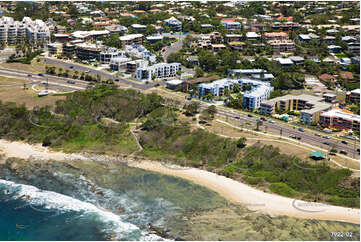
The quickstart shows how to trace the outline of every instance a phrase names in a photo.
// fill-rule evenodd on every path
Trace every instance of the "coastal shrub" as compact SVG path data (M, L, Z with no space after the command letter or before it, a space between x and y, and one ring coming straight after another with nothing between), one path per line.
M295 191L286 184L281 182L272 184L271 185L269 188L271 191L283 196L290 197L294 197L298 194Z
M244 178L246 181L247 182L252 185L262 184L263 182L263 178L261 177L257 177L245 176Z
M327 203L328 202L334 205L341 206L352 207L359 208L360 206L360 199L359 197L351 198L344 198L336 196L331 196L327 199Z

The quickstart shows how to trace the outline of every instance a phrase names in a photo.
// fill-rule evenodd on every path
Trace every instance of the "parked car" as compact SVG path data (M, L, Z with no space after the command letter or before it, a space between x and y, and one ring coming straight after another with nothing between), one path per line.
M345 150L341 150L340 153L341 154L347 155L347 152Z
M156 86L154 87L157 87L161 85L158 83L154 85Z
M32 75L30 74L26 75L29 77L32 77Z
M323 142L323 144L327 145L331 145L330 144L329 142Z
M323 138L328 139L330 138L327 136L323 136Z
M360 154L360 148L357 149L358 154Z
M75 67L72 65L68 67L71 69L73 69Z
M249 114L248 113L248 117L253 117L253 115Z
M321 137L321 134L317 133L315 133L315 136Z
M298 128L298 131L303 132L304 132L304 129L302 128Z
M83 73L89 73L91 71L88 70Z
M45 76L41 73L39 73L38 76Z
M49 84L45 81L42 81L41 84L43 85L47 85Z
M261 117L262 122L263 121L267 121L267 119L263 117Z
M115 79L116 82L119 82L119 79Z
M272 120L267 121L270 123L276 123Z
M346 144L348 144L348 142L343 140L342 139L341 143Z
M295 138L298 140L301 140L301 137L299 136Z
M68 80L67 83L71 84L75 84L75 81L71 80Z
M298 138L294 135L290 135L289 137L294 139Z

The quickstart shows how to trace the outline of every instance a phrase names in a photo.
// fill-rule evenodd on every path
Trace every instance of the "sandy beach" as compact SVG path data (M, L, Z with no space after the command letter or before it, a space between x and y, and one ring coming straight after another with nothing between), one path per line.
M226 177L215 174L207 171L194 168L188 168L186 169L169 165L165 166L158 162L147 161L129 163L129 166L140 168L165 174L180 177L192 181L197 184L204 186L217 192L224 197L233 202L242 204L251 210L255 210L273 216L282 215L300 218L311 219L337 221L360 224L360 209L355 209L335 206L318 203L311 203L284 197L278 195L266 193L239 182ZM51 151L47 148L40 145L32 145L21 142L9 142L4 140L0 140L0 152L8 157L16 157L24 159L28 159L32 156L37 158L58 160L73 159L86 159L80 154L67 154L60 152L55 152Z

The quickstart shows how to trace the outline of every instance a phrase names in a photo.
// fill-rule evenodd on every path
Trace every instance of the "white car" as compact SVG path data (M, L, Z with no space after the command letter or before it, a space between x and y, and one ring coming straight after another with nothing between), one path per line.
M267 121L270 123L274 123L274 121L272 120Z
M40 91L38 94L39 97L46 96L50 93L49 92L48 90L42 90L44 91Z

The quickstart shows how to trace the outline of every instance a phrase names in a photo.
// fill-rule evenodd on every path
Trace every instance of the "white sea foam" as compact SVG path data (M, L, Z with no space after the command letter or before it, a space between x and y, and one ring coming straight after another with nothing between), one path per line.
M18 184L13 182L0 179L0 184L7 186L12 194L14 199L19 199L28 196L29 198L28 202L35 206L41 206L47 209L55 209L59 211L75 211L90 215L94 214L98 215L102 222L106 224L105 232L109 232L118 239L125 239L130 240L134 239L141 240L164 240L158 236L153 234L149 234L145 231L141 231L136 225L121 221L121 217L111 212L102 210L90 203L81 201L71 197L50 191L42 190L30 185ZM136 234L138 230L140 234L140 238L128 238L127 235L132 234Z

